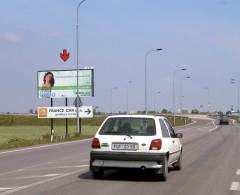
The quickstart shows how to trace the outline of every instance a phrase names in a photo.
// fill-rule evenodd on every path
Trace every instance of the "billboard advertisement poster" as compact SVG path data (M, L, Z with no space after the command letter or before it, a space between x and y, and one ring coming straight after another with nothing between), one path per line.
M77 116L77 112L76 107L38 107L37 112L38 110L38 118L76 118ZM79 107L79 117L82 118L92 118L93 116L93 107L91 106L83 106Z
M37 74L38 80L38 97L41 98L75 98L77 95L77 70L47 70L43 71L38 71L38 76ZM89 97L94 96L94 70L92 69L80 69L79 72L79 96L82 97Z

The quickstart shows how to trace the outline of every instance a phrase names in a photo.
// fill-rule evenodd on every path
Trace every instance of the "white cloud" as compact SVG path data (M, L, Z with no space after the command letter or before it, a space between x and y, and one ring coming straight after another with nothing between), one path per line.
M0 33L0 43L9 43L13 44L20 43L22 40L19 34L11 32L6 32L8 33Z

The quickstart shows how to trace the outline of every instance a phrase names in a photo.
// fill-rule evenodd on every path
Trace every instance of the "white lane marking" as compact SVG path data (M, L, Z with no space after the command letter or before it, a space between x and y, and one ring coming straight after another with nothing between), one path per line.
M50 167L43 168L35 169L37 171L44 170L59 169L64 169L75 168L79 168L88 167L88 165L77 165L75 166L64 166Z
M207 120L211 120L211 122L210 123L206 123L203 127L196 126L198 127L194 127L184 128L177 131L179 132L183 132L191 129L192 130L193 129L201 131L204 129L208 129L209 128L208 125L213 125L214 127L213 128L208 130L210 132L211 132L217 129L219 127L215 124L215 120L213 119L208 118Z
M217 128L218 130L218 126L215 124L215 120L211 121L213 122L214 128L210 129L209 132L212 132L216 130Z
M5 192L1 193L1 195L5 195L13 193L26 189L36 186L47 183L48 182L54 181L55 180L60 179L64 177L79 173L81 171L87 170L85 169L81 169L79 170L70 172L56 177L50 178L37 182L27 185L23 186L10 190L9 190Z
M0 173L0 176L2 176L14 173L19 172L21 172L25 170L37 167L44 165L51 164L54 162L48 162L46 163L37 164L32 166L31 166L20 169L15 170L2 173Z
M232 182L232 183L230 187L230 191L240 191L240 187L239 189L240 183L238 182Z
M58 169L72 168L80 168L89 166L87 165L77 165L75 166L64 166L54 167Z
M42 163L31 166L26 167L19 169L6 172L0 173L0 177L6 175L12 174L13 173L20 172L32 169L33 168L34 168L46 165L59 163L59 161L55 161L57 162L52 162ZM88 159L82 159L84 160L73 161L69 161L66 163L76 163L87 162L90 160ZM61 159L61 161L63 160L70 159L68 158L63 158L65 159ZM41 170L41 168L39 169L35 169L37 170ZM43 169L44 171L44 168Z
M63 174L59 174L53 173L53 174L39 175L33 175L27 176L17 177L14 179L31 179L38 178L51 177L55 177Z
M206 129L210 127L207 127L207 126L212 124L215 120L211 118L204 118L204 120L210 120L211 122L204 124L204 126L202 124L203 127L196 126L195 128L195 126L186 128L180 128L178 129L180 130L176 129L179 133L180 132L186 131L192 129L190 130L194 129L199 130L201 131L203 128ZM197 121L194 121L194 123L197 123ZM203 119L198 118L201 120ZM183 125L182 127L184 127Z
M197 127L190 127L178 130L176 131L181 132L192 130L195 129L197 129L195 130L202 129L202 126L201 129L198 125Z
M176 128L180 128L189 126L194 124L198 121L193 120L191 123L185 125L179 126Z
M76 140L62 143L51 144L38 146L31 147L20 149L12 150L8 151L0 152L0 155L12 153L17 152L32 150L37 149L52 147L56 146L65 145L66 145L79 142L85 142L90 140L93 138L89 138L89 139Z
M236 175L240 175L240 170L239 168L236 172Z
M14 188L10 187L0 187L0 193L2 191L6 191Z

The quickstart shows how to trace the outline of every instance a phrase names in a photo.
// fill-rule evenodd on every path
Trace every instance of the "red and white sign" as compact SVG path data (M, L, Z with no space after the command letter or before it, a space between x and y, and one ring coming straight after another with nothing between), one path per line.
M63 49L63 52L60 53L60 57L64 62L68 60L70 56L70 53L66 50L68 49Z

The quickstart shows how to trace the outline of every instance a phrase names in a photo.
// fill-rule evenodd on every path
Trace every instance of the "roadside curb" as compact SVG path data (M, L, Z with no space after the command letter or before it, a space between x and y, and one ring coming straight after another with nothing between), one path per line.
M190 123L185 125L179 126L177 127L184 127L192 125L196 123L198 121L192 120L194 121Z

